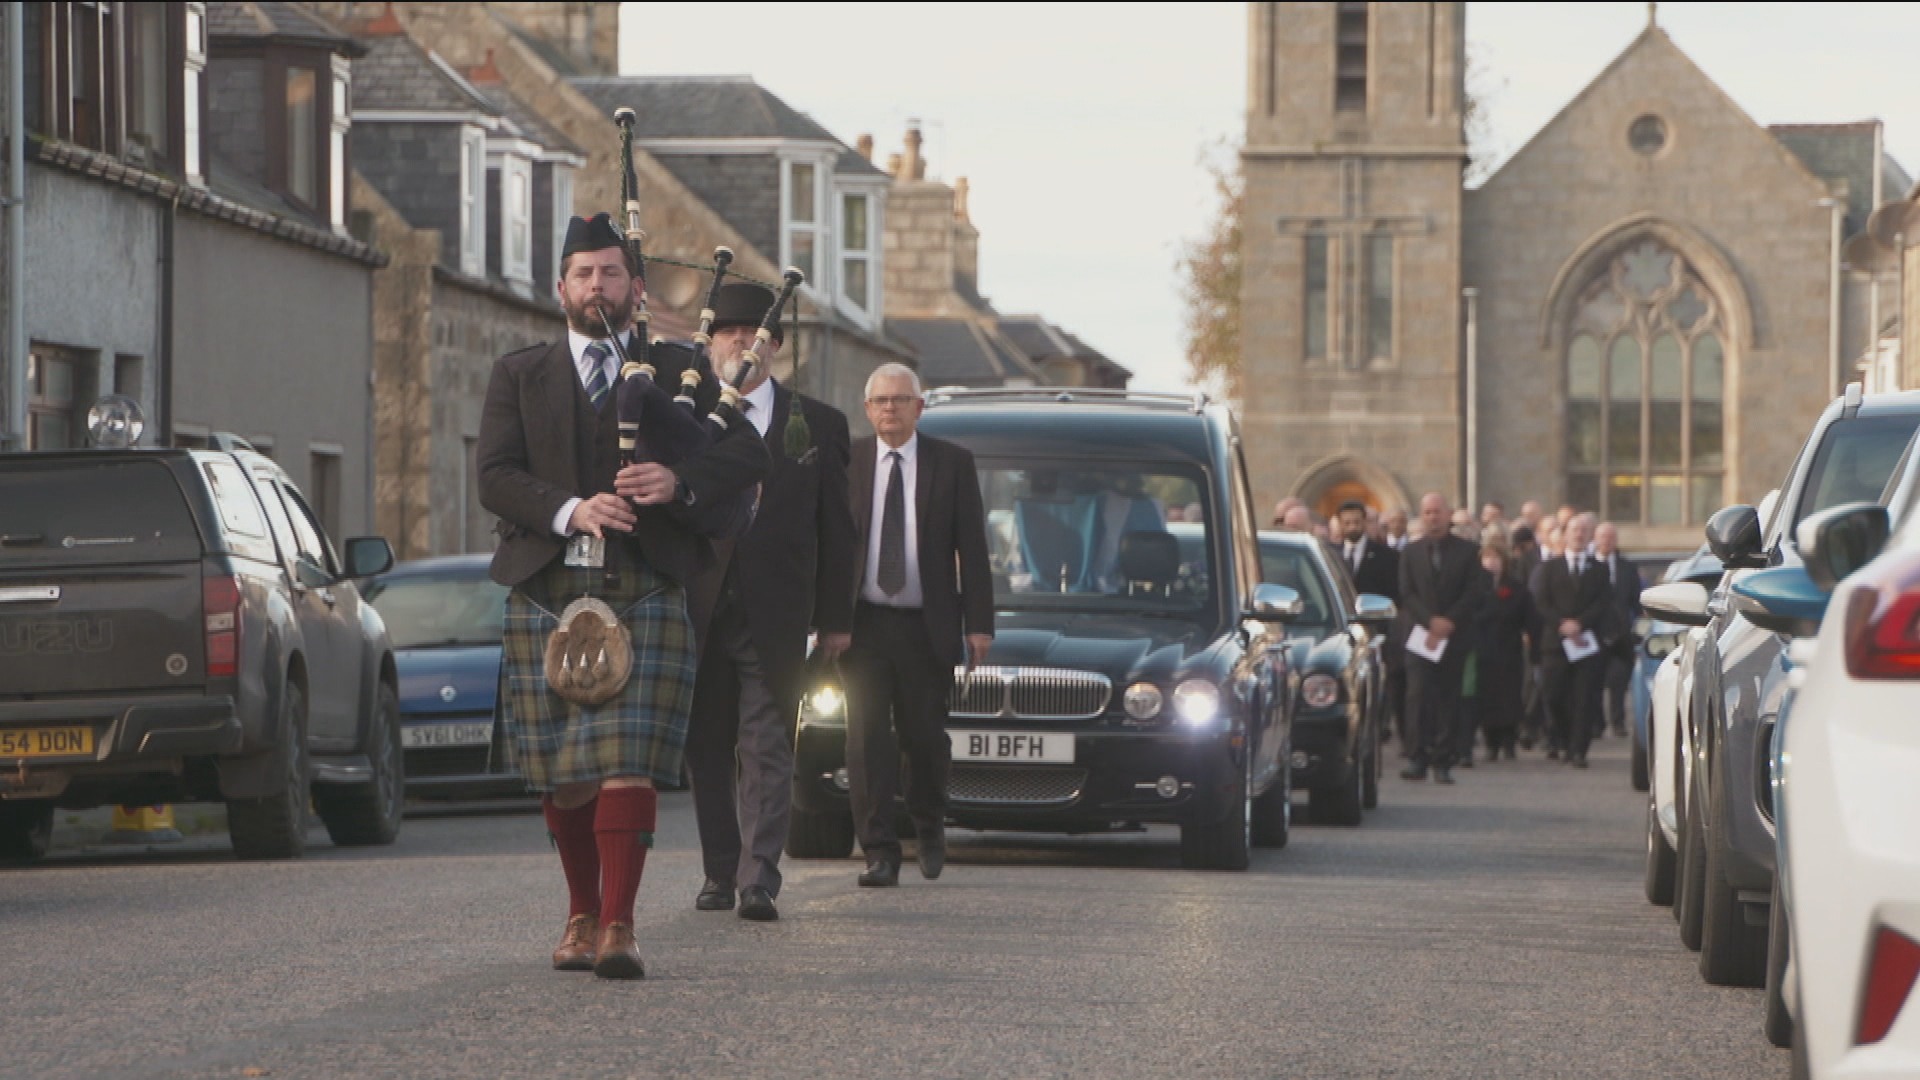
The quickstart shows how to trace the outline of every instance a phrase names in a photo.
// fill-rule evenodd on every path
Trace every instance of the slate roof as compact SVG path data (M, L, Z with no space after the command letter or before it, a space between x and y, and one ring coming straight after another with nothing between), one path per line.
M946 385L1002 385L1012 378L1024 378L1037 385L1045 379L1017 350L978 320L959 317L908 317L886 319L886 332L911 346L917 354L919 373L924 384L930 387Z
M587 157L584 150L532 108L511 93L504 83L477 82L470 80L469 84L495 107L499 112L523 137L547 150Z
M1074 335L1049 322L1038 314L1005 315L998 320L998 330L1004 337L1036 364L1057 357L1073 358L1114 377L1131 378L1132 372Z
M1896 161L1884 153L1875 161L1876 134L1881 125L1876 120L1850 123L1822 124L1786 124L1769 126L1768 130L1816 175L1828 180L1845 179L1848 189L1845 235L1851 236L1860 231L1875 208L1872 199L1875 167L1881 170L1883 202L1900 198L1912 181Z
M835 170L842 174L883 176L887 175L809 117L745 76L583 76L567 80L610 116L621 105L633 108L637 115L636 138L650 140L691 139L786 139L839 143L843 149Z
M353 63L353 96L355 109L388 109L415 112L478 112L498 116L502 110L442 59L404 33L363 35L357 39L367 52Z
M659 163L738 231L757 250L777 260L779 250L780 191L779 160L771 154L753 155L657 154Z
M323 18L297 4L267 0L256 2L217 0L207 4L207 31L211 38L262 40L270 39L317 44L343 51L358 52L352 38Z

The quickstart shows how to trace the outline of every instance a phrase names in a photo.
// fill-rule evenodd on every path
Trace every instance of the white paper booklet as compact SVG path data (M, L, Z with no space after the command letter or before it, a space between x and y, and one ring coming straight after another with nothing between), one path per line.
M1431 662L1439 663L1451 639L1438 639L1431 637L1424 625L1415 625L1409 634L1406 645L1409 652Z
M1574 637L1563 638L1562 644L1565 654L1570 662L1577 662L1594 655L1600 651L1600 646L1591 631L1585 631Z

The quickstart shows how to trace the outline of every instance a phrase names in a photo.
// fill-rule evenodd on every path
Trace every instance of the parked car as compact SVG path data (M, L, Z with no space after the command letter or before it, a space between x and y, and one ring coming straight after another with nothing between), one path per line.
M1700 972L1712 984L1760 986L1764 981L1775 844L1766 750L1786 687L1788 635L1754 622L1752 606L1734 603L1738 586L1748 575L1803 562L1793 531L1810 516L1837 505L1877 498L1920 421L1920 393L1863 396L1857 383L1823 412L1785 482L1770 521L1749 506L1730 506L1715 514L1706 528L1708 544L1728 570L1705 605L1662 603L1656 614L1671 621L1704 625L1682 666L1694 676L1685 718L1690 760L1682 796L1676 908L1684 944L1701 949Z
M364 594L386 620L398 669L402 744L409 796L428 798L478 798L526 794L528 790L513 758L513 746L500 717L503 631L507 590L488 577L491 556L478 553L405 562L369 582Z
M1227 409L1198 396L1076 390L932 391L920 431L965 445L975 457L989 522L997 632L985 666L957 673L950 702L952 750L949 821L963 828L1085 833L1158 822L1180 826L1180 861L1191 868L1245 869L1253 844L1285 845L1291 813L1288 676L1283 622L1301 611L1297 593L1260 583L1252 501L1236 422ZM843 761L847 702L839 686L825 683L803 697L798 726L794 815L789 851L796 856L841 857L853 846ZM1189 558L1166 524L1174 509L1205 538Z
M1776 1045L1793 1045L1802 1071L1813 1075L1920 1072L1920 1020L1897 1022L1920 967L1920 842L1915 841L1920 741L1908 730L1920 712L1920 439L1910 443L1880 500L1836 506L1802 522L1796 539L1806 562L1748 576L1736 593L1758 620L1800 635L1791 649L1794 666L1770 753L1778 851L1766 981L1765 1032Z
M1381 765L1378 745L1386 725L1385 674L1381 652L1384 636L1398 613L1391 599L1354 591L1350 576L1336 569L1325 545L1306 533L1260 532L1259 543L1263 582L1290 588L1300 595L1303 610L1286 624L1290 650L1289 667L1294 694L1292 729L1293 784L1308 791L1308 820L1315 824L1359 826L1365 809L1377 806Z
M295 857L304 850L309 802L338 844L390 844L399 833L402 780L394 657L380 615L361 601L355 582L391 565L391 548L378 536L349 540L341 560L306 500L273 460L252 452L105 448L0 455L0 747L0 856L29 861L47 853L55 808L204 801L225 802L234 852L244 858Z
M1651 786L1650 753L1653 680L1664 659L1678 647L1687 627L1643 615L1635 629L1635 668L1630 686L1631 742L1630 781L1634 790L1647 793ZM1697 582L1711 590L1724 570L1704 545L1698 551L1681 557L1663 556L1635 563L1645 579L1651 571L1652 579L1662 583L1679 580Z

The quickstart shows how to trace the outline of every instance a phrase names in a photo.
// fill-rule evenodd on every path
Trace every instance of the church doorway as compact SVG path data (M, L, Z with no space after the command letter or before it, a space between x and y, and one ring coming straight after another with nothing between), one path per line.
M1410 511L1409 501L1398 481L1387 471L1369 462L1349 457L1337 457L1323 462L1306 471L1296 486L1294 494L1303 500L1317 517L1328 521L1335 516L1340 506L1350 501L1358 501L1383 515L1395 510Z

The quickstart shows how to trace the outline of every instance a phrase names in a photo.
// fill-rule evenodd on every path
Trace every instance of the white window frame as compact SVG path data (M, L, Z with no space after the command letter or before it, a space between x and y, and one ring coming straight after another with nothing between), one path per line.
M780 182L780 260L783 268L795 264L793 234L803 232L812 234L814 247L813 267L802 290L811 300L835 296L838 258L837 227L839 214L832 200L836 198L837 189L834 183L834 158L821 154L781 155ZM796 222L790 217L794 167L799 165L811 166L814 171L814 220L810 223Z
M329 224L336 233L344 235L347 231L347 191L349 181L345 161L351 127L351 100L352 88L350 63L346 58L335 56L331 65L332 88L331 92L332 104L328 149L328 196Z
M550 247L551 264L545 285L550 286L561 278L560 265L566 230L571 218L574 199L573 167L556 162L551 168L551 221L552 241Z
M883 281L884 275L880 254L883 224L884 186L876 183L836 185L834 199L836 213L835 246L840 247L835 264L837 301L844 313L859 323L870 328L877 327L884 311ZM865 199L867 247L860 249L844 248L846 201L850 196ZM847 262L863 262L867 268L867 301L863 306L847 294L844 267Z
M500 166L500 188L502 204L500 214L501 244L501 275L508 280L528 285L532 284L532 188L533 184L532 163L528 158L515 154L502 155ZM524 239L518 259L514 253L514 232L517 228ZM519 200L513 198L513 180L517 177L521 183Z
M486 136L482 128L472 125L462 125L460 132L461 143L460 198L460 268L462 273L475 278L484 278L486 274Z
M183 104L181 160L189 185L205 186L205 168L201 126L207 56L207 5L203 2L190 2L185 5L184 37Z

